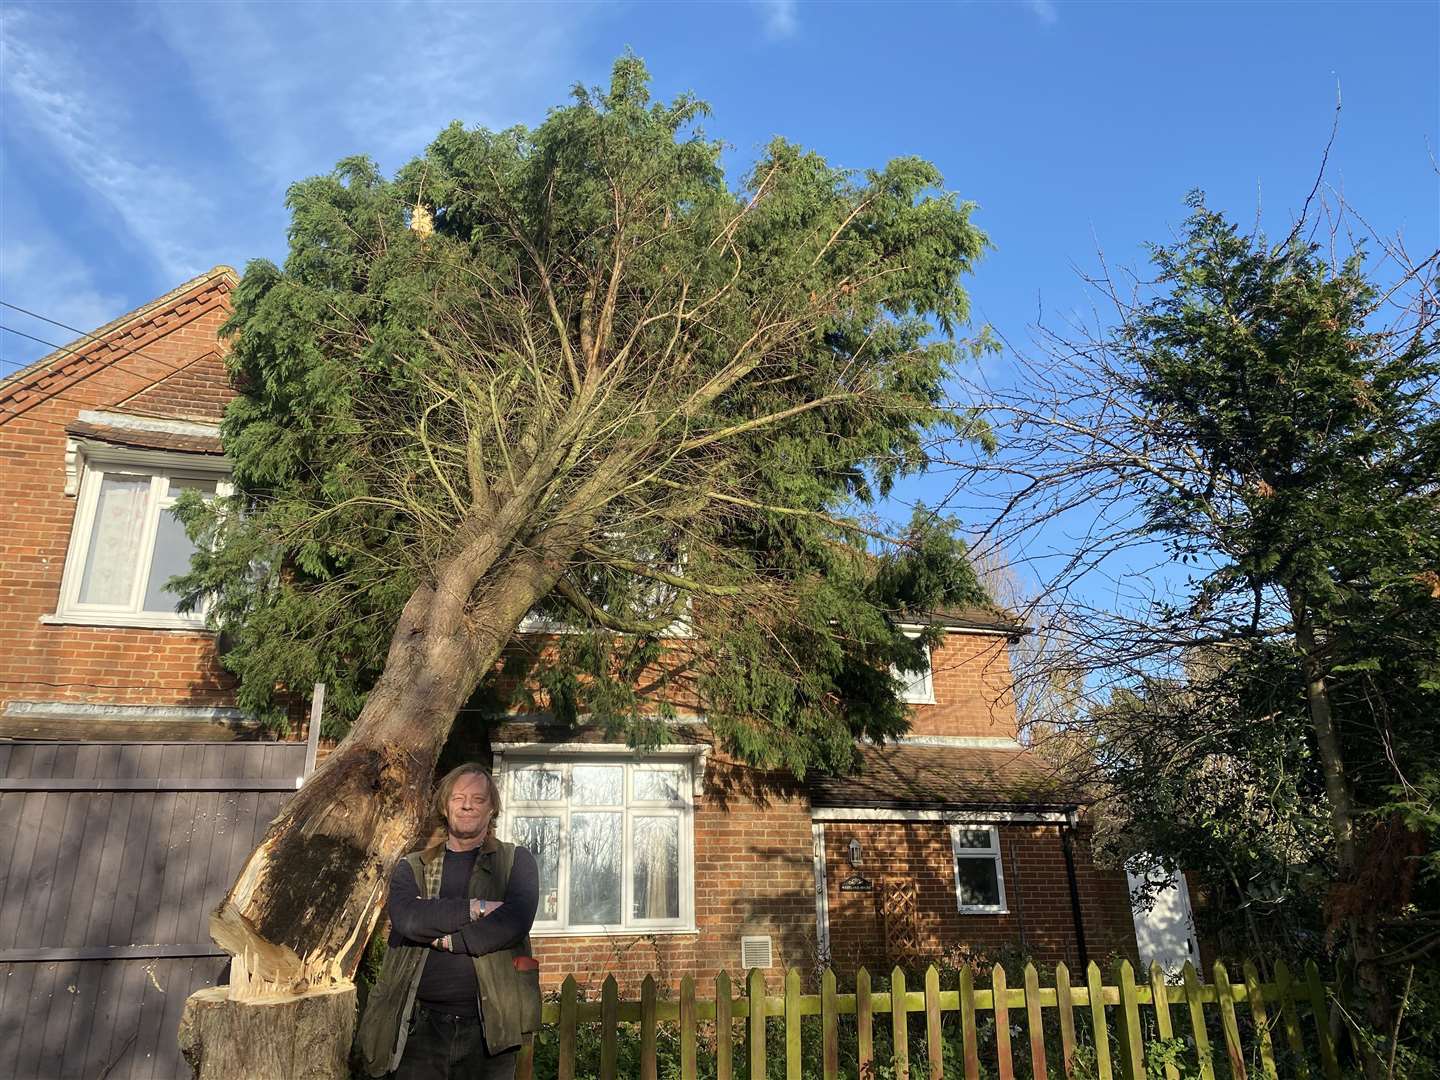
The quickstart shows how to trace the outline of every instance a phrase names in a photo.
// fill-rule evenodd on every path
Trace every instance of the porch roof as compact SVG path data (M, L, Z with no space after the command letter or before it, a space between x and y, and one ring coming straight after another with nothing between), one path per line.
M1020 745L1007 749L893 743L860 747L857 771L847 775L812 774L806 778L812 805L817 808L861 808L925 810L1014 808L1051 810L1076 808L1093 800L1078 783L1058 775L1052 766Z

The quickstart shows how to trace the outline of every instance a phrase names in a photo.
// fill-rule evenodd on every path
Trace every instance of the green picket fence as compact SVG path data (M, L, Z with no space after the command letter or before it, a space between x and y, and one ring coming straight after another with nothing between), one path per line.
M1021 985L1012 987L1002 966L994 966L989 989L976 988L972 969L961 969L955 988L943 989L937 968L927 969L921 990L910 990L900 967L892 972L889 990L875 991L864 968L857 972L854 993L838 993L834 972L824 971L819 994L802 994L799 971L787 971L783 996L768 994L762 972L753 970L738 997L724 972L715 978L713 998L698 999L693 978L681 980L678 998L660 1001L653 976L644 979L640 1001L620 1001L614 976L605 979L599 1001L581 1001L574 976L565 978L558 1001L544 1005L543 1020L553 1041L555 1080L576 1080L581 1030L598 1025L598 1068L588 1065L601 1080L622 1080L621 1031L638 1044L638 1080L658 1080L659 1024L676 1025L679 1078L758 1079L777 1074L783 1056L785 1080L837 1080L841 1075L841 1025L854 1023L853 1039L846 1039L848 1074L874 1078L880 1064L897 1080L998 1078L1144 1080L1148 1043L1167 1052L1149 1067L1177 1080L1183 1069L1206 1080L1264 1078L1321 1076L1338 1080L1340 1071L1328 1024L1329 988L1312 961L1298 980L1283 962L1275 964L1273 981L1262 983L1253 963L1245 962L1243 981L1233 983L1223 963L1214 964L1212 983L1203 985L1189 962L1179 984L1169 984L1157 964L1140 984L1129 961L1120 961L1108 986L1097 964L1089 964L1083 984L1074 984L1064 963L1055 967L1053 985L1043 986L1034 964L1025 965ZM517 1073L519 1080L535 1080L534 1046L524 1048ZM703 1072L697 1068L702 1045L707 1057ZM625 1065L623 1080L630 1080L634 1062ZM951 1067L947 1074L946 1043L951 1044ZM876 1042L888 1043L883 1062ZM911 1060L912 1026L917 1053Z

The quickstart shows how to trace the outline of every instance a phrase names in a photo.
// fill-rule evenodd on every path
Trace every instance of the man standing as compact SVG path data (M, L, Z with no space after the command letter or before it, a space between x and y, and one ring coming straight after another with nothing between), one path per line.
M445 826L444 841L399 859L392 874L388 903L391 930L384 966L367 1003L358 1035L369 1075L376 1078L394 1069L396 1080L510 1080L523 1036L538 1029L540 1012L539 971L527 938L538 906L538 872L533 856L526 849L494 839L494 824L500 810L499 794L487 769L473 763L456 767L439 782L434 802L435 815Z

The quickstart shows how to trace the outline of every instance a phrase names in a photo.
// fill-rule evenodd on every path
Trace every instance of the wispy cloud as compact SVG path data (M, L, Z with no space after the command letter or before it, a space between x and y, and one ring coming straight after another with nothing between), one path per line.
M799 28L798 11L798 0L754 0L760 9L766 36L773 40L788 38L796 34Z
M1052 25L1058 20L1059 12L1056 0L1025 0L1026 6L1035 17L1044 25Z
M74 29L67 20L54 20L35 9L8 9L4 13L4 33L0 37L0 84L9 125L22 124L31 140L49 152L63 174L75 180L118 218L134 241L151 255L165 274L179 281L210 265L196 247L203 242L195 223L213 215L212 200L183 171L146 148L139 119L128 114L119 88L105 83L104 65L83 63L72 45Z
M365 152L390 169L419 152L450 119L499 128L521 120L538 121L555 99L555 91L583 74L573 68L573 55L597 9L580 6L413 4L389 1L345 6L343 17L329 4L286 5L235 3L207 6L205 20L175 19L168 7L151 11L152 28L187 65L191 81L246 162L277 187L330 168L340 156Z
M67 251L62 243L33 219L25 222L7 223L5 242L0 247L0 299L46 317L38 320L8 307L0 312L0 321L20 333L0 333L0 379L51 351L51 344L62 344L80 336L66 326L84 333L108 322L132 306L122 296L98 286L90 267Z

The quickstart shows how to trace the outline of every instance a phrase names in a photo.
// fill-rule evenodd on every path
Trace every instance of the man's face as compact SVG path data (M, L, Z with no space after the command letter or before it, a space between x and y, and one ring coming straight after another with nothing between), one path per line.
M493 810L490 788L486 777L479 774L465 774L455 785L450 795L446 808L446 816L449 833L457 839L468 840L483 835L491 822Z

